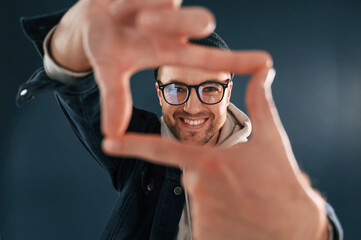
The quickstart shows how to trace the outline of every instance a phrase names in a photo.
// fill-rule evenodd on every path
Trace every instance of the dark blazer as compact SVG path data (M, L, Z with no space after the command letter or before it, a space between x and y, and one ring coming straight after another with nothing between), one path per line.
M109 157L102 152L101 143L103 136L100 130L100 112L99 91L93 75L89 75L77 83L70 85L65 85L49 78L42 67L36 71L25 83L20 86L16 100L19 106L33 99L36 94L46 91L55 90L56 99L75 133L84 146L102 167L108 172L114 187L119 193L119 198L101 239L134 240L138 239L167 240L174 240L178 231L178 226L185 200L184 191L174 191L176 187L181 187L180 178L181 173L179 169L152 164L140 159L120 158ZM36 46L40 54L44 55L42 47L43 40L52 27L58 23L65 11L61 11L53 14L21 19L22 26L25 34ZM133 108L133 114L127 131L154 134L160 134L160 122L156 115L146 111ZM342 228L331 206L326 204L327 213L334 230L334 239L343 239Z

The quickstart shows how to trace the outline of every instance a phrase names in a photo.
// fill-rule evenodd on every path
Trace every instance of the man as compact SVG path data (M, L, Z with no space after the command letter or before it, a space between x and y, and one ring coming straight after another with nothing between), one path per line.
M203 38L193 43L221 48L227 48L224 42L215 34L210 35L214 29L214 18L207 10L200 8L180 8L180 1L160 0L144 1L140 0L124 1L85 0L79 2L64 15L60 14L24 21L25 30L41 50L45 50L44 67L20 88L18 102L22 103L38 91L57 88L56 96L75 132L88 150L110 174L114 186L120 193L119 201L103 235L103 239L191 239L192 234L198 239L338 239L343 237L335 215L300 173L270 95L270 86L274 76L269 55L260 51L235 53L198 46L187 42L189 38ZM163 117L160 122L153 114L132 108L129 81L130 76L141 69L160 66L156 86ZM253 73L247 95L247 103L255 129L251 142L244 144L250 132L250 123L248 118L230 102L233 72L240 74ZM102 152L101 143L99 93L101 99L103 148L108 154L137 157L172 166L168 167L135 159L109 157ZM161 134L165 137L178 139L187 146L153 136L124 135L125 129L129 132ZM190 196L190 207L180 181L183 168L183 183ZM215 145L235 148L223 149L209 148ZM331 222L327 221L326 208Z

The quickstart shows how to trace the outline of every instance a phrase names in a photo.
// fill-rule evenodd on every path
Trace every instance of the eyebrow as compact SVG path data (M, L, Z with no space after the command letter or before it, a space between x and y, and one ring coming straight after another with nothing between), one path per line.
M228 78L224 80L217 80L211 79L213 80L207 80L202 82L198 84L197 85L207 82L214 82L227 83L227 81L231 81L231 78ZM178 83L187 84L182 81L176 80L177 79L173 79L168 82L166 83L165 84L174 83ZM162 83L159 79L158 82L160 82L163 86L164 84L164 83Z

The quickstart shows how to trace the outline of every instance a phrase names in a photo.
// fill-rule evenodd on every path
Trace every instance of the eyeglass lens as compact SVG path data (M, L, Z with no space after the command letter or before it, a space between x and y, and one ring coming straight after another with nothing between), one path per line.
M204 83L200 85L199 84L198 92L198 96L199 96L201 101L211 104L219 102L222 98L224 89L222 85L217 83ZM164 96L167 101L172 104L180 104L184 103L187 99L189 94L189 91L187 86L180 84L175 83L167 85L164 89Z

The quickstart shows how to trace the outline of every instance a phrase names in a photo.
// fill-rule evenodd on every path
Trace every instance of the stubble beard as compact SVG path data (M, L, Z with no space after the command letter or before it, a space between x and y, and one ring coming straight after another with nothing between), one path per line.
M206 144L214 137L219 133L220 129L222 124L214 122L214 116L210 117L207 121L210 121L210 126L206 129L200 132L193 132L189 131L185 132L184 131L182 132L180 128L176 123L172 124L169 116L163 116L165 122L169 129L178 140L184 143L197 145L201 146Z

